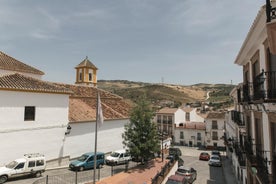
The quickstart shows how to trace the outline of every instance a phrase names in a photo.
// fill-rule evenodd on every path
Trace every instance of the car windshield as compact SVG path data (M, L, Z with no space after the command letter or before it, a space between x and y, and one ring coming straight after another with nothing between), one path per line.
M172 180L169 180L165 183L168 184L181 184L181 182Z
M190 171L190 169L186 169L180 168L176 170L182 173L189 173Z
M82 162L86 160L88 157L88 155L83 155L76 160L81 161L82 161Z
M219 157L213 157L210 159L215 160L220 160Z
M10 162L10 163L6 165L6 167L11 169L15 167L17 164L18 166L18 162L14 161Z
M209 154L207 153L201 153L202 156L207 156Z
M121 153L113 152L111 154L112 157L118 157L120 154Z

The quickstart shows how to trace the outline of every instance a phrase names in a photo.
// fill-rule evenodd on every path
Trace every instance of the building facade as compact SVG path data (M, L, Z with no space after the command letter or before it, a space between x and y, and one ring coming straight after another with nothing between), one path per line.
M267 1L267 6L262 6L259 11L250 29L236 58L235 63L243 68L243 83L237 87L237 112L242 114L245 125L245 132L244 139L237 139L239 145L243 148L246 155L246 170L247 174L246 183L259 184L268 184L276 182L276 108L275 104L276 98L276 65L275 40L273 34L276 30L275 13L276 1Z
M206 141L205 145L207 149L219 149L224 150L225 146L224 141L225 123L225 113L223 112L210 112L205 119L206 127Z

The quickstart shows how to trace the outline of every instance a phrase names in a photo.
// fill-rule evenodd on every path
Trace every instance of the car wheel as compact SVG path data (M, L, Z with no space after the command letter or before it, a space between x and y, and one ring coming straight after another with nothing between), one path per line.
M0 184L5 183L8 179L8 177L4 175L5 176L0 176Z
M41 171L37 171L39 172L35 172L33 175L33 177L40 177L41 175Z
M79 170L79 171L83 171L84 169L84 167L80 167Z

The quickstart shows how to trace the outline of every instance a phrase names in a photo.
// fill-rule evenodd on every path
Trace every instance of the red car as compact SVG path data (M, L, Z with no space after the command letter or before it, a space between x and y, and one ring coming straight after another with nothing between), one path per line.
M210 157L209 153L205 152L201 152L203 153L200 153L199 160L204 160L208 161L210 158Z

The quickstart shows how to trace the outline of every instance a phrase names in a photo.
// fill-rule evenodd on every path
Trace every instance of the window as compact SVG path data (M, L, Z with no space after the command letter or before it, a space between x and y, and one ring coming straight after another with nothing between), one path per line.
M212 132L212 140L218 140L218 132Z
M180 134L180 139L184 139L184 132L181 131Z
M82 73L80 71L79 76L79 81L82 81Z
M157 118L157 123L161 123L161 115L158 115Z
M24 121L34 121L35 119L35 107L33 106L25 106L25 108Z
M167 124L167 116L163 116L163 123L166 124Z
M190 121L190 113L188 112L186 112L186 121Z
M197 140L201 140L201 133L197 133Z
M92 81L92 73L89 73L89 81Z
M172 116L168 116L168 124L172 124Z
M37 160L36 162L36 166L43 166L44 164L44 160Z
M212 129L218 129L218 125L216 120L213 120L212 123Z
M28 165L29 169L31 167L35 167L35 161L29 161Z
M24 168L25 163L23 162L21 163L20 163L14 168L16 169L20 169Z

